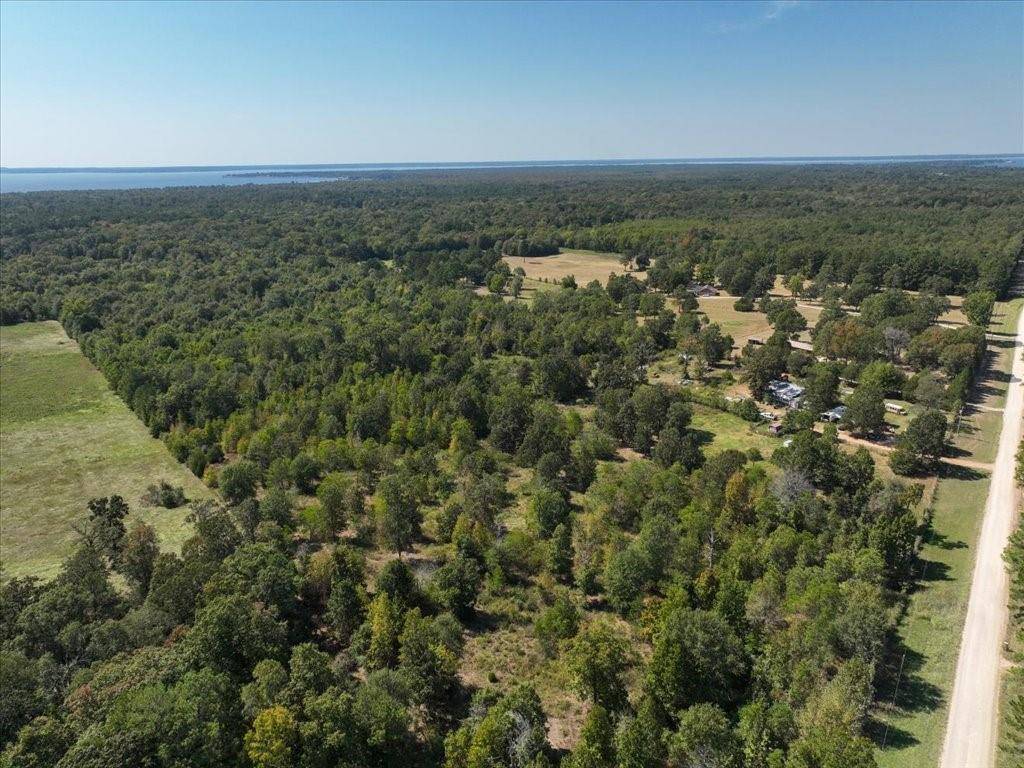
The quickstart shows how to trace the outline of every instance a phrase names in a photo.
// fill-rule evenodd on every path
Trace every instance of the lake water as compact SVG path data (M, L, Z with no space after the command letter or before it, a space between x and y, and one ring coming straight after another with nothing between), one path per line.
M715 158L693 159L564 161L536 162L442 163L317 165L209 166L157 168L96 168L66 169L62 168L0 169L0 193L70 190L98 190L258 184L303 183L334 180L348 172L522 168L546 168L734 164L786 164L887 164L933 162L968 163L1024 169L1024 155L1008 155L972 156L951 156L833 157L773 158Z

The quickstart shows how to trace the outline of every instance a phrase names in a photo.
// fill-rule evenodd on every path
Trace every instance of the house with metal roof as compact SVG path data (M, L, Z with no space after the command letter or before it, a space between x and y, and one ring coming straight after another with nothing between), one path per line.
M832 423L836 423L841 421L848 409L842 404L820 414L821 420Z
M794 409L799 408L801 403L804 392L804 388L790 382L779 380L771 380L767 386L766 390L767 398L775 402L788 408Z

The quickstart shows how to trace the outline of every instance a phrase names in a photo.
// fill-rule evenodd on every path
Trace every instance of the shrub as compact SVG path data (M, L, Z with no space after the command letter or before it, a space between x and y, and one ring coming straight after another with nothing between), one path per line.
M557 491L549 488L541 488L535 493L530 505L532 514L542 538L549 538L557 526L565 522L570 514L569 506L563 495Z
M545 656L551 658L557 655L559 643L575 636L579 628L580 620L580 611L567 595L563 594L557 597L552 605L543 611L534 624L534 632Z
M492 576L502 583L514 580L525 581L539 572L543 566L543 557L544 551L533 534L520 530L508 532L488 550L486 559Z
M181 486L174 486L161 479L157 484L150 484L142 497L142 501L149 506L157 506L172 509L185 505L188 500Z

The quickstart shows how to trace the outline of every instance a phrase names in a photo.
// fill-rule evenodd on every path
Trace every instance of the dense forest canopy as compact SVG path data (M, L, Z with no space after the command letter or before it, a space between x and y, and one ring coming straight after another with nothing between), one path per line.
M118 496L91 500L79 548L52 583L13 579L3 584L0 731L5 765L446 766L734 766L780 768L874 765L867 729L882 658L917 556L919 487L881 479L867 450L841 451L834 427L811 431L817 410L835 405L840 377L860 380L846 419L857 430L877 427L883 394L898 390L931 410L901 448L908 475L942 452L946 408L962 396L985 351L984 325L1022 250L1024 174L1011 170L931 163L916 166L734 167L415 172L309 185L11 195L2 198L2 321L59 319L130 407L187 467L219 489L224 503L196 505L193 536L177 554L159 551L151 528L124 523L128 508ZM732 363L732 339L699 317L685 287L695 279L716 282L769 317L773 338L742 350L742 375L756 396L780 375L806 380L809 406L786 418L792 441L768 458L756 450L708 452L692 422L696 402L756 421L757 406L647 381L651 361L674 351L707 367ZM554 714L532 681L475 680L465 647L503 631L538 649L541 667L557 669L585 711L577 734L558 746L549 740ZM502 255L551 255L559 246L614 251L650 269L583 286L568 279L525 302L504 294L515 277ZM780 273L824 303L809 353L790 350L789 340L808 325L791 302L764 296ZM954 329L934 325L952 292L971 294L969 325Z
M933 275L950 281L945 292L965 293L976 286L1002 290L1020 245L1020 171L946 164L928 165L668 168L415 172L330 184L9 195L4 204L4 258L61 247L63 257L125 258L120 248L171 238L201 254L260 248L291 256L316 255L355 261L490 248L494 242L518 238L543 246L552 244L657 254L679 252L710 263L741 257L753 268L772 263L780 273L800 271L812 279L826 263L837 280L851 282L862 271L880 286L888 270L899 266L902 288L918 289ZM694 233L703 247L694 253ZM27 289L16 282L4 288ZM46 306L30 305L45 315Z

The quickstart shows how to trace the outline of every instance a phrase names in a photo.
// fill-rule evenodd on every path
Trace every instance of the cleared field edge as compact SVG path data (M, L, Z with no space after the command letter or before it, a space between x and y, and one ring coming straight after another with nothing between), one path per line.
M976 549L989 489L989 474L983 474L971 479L949 477L939 478L933 499L932 538L922 544L921 557L925 577L921 579L921 587L911 598L896 633L908 654L919 665L900 676L903 687L910 685L918 690L917 701L904 701L897 690L891 699L880 697L874 714L878 728L889 739L885 749L875 749L879 768L914 768L937 765L941 752L953 683L976 559ZM989 329L990 333L1012 334L1024 297L997 304ZM984 399L1005 399L1007 384L998 377ZM1008 373L1013 363L1012 355L998 354L994 373ZM975 450L983 454L988 446L984 443L965 447L974 459ZM993 439L997 441L1002 422L1000 413ZM899 702L895 710L887 706L892 699ZM938 572L928 577L928 568L936 568ZM1005 696L1005 673L1002 688Z
M146 486L161 479L183 486L190 500L212 496L208 488L176 461L110 388L101 373L83 356L76 344L55 320L0 327L0 396L7 416L33 398L30 420L7 419L0 424L0 561L3 578L25 575L52 577L75 540L69 522L85 515L86 502L92 497L119 493L132 509L131 519L143 520L155 526L163 549L178 550L191 529L185 522L187 507L169 510L144 506L139 499ZM39 380L18 380L18 373L42 362L47 364ZM56 408L52 413L39 412L39 399ZM74 397L74 408L62 408L62 397Z

